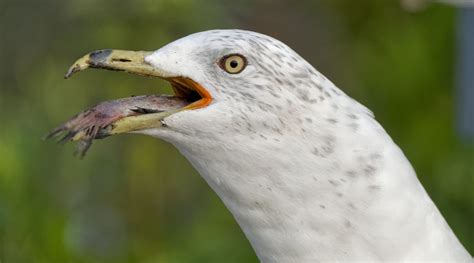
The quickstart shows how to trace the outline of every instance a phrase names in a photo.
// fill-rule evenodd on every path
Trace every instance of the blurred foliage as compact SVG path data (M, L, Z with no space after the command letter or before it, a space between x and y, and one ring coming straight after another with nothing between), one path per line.
M97 142L83 161L72 156L72 146L61 147L41 141L41 137L50 129L79 110L102 100L144 94L170 91L163 82L129 75L90 71L66 82L62 77L70 63L79 56L91 50L106 48L153 50L175 39L197 31L216 28L244 28L272 35L287 43L349 94L373 110L377 118L405 152L417 171L422 182L460 239L470 252L474 254L474 208L473 143L460 140L454 131L454 118L455 10L447 6L435 5L419 13L407 13L394 1L363 0L359 1L240 1L145 0L117 1L1 0L0 5L0 193L0 262L258 262L253 251L232 217L217 197L187 162L173 147L156 139L135 135L120 136Z

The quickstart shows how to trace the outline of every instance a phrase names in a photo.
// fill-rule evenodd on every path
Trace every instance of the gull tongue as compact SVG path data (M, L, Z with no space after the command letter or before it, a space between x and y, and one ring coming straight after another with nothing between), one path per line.
M164 95L143 95L103 102L78 114L60 126L50 132L45 138L59 137L59 143L65 143L69 141L78 141L77 147L75 153L82 158L86 153L94 139L100 139L115 134L137 130L150 126L151 120L156 127L163 126L159 121L191 103L182 98ZM134 118L132 122L128 120ZM144 124L141 128L140 123ZM132 128L130 124L134 124Z

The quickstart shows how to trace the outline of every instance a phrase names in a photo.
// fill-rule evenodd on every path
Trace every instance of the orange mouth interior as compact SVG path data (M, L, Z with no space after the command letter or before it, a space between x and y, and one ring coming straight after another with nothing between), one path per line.
M172 78L167 79L171 84L176 96L184 98L189 100L193 102L185 107L185 109L197 109L205 107L209 105L212 101L212 96L203 86L189 78L183 77L176 77Z

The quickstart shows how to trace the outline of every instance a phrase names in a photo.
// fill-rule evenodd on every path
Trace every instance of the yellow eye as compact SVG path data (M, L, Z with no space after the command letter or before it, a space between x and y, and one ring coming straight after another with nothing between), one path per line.
M223 57L220 62L220 67L230 74L237 74L243 71L245 68L247 64L246 58L239 54L232 54Z

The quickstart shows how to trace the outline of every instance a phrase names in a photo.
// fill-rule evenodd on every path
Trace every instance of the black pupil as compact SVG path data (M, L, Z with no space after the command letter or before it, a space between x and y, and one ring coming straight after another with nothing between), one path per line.
M230 66L233 68L236 68L237 67L239 63L235 60L233 60L230 62Z

